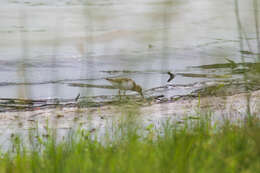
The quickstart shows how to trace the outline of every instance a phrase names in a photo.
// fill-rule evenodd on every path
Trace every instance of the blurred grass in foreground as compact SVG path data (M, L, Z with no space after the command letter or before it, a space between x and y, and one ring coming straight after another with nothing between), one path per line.
M1 154L0 168L0 172L27 172L47 173L97 172L113 173L118 172L150 172L229 172L260 172L260 121L257 119L249 120L243 125L233 125L227 121L223 126L211 125L210 119L201 119L195 120L182 124L177 124L165 123L161 130L156 129L152 124L142 129L132 121L128 125L129 118L126 118L121 125L118 125L109 136L103 138L101 142L92 136L89 131L79 130L70 134L60 142L56 141L55 133L49 129L49 134L43 137L36 132L32 133L30 147L26 146L19 137L13 135L13 145L12 150Z

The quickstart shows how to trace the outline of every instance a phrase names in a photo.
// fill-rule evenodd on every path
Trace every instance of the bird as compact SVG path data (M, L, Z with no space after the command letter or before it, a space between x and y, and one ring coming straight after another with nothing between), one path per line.
M138 93L144 98L142 90L142 87L141 86L136 84L132 79L126 78L106 78L106 80L110 82L112 85L114 87L118 89L119 89L119 95L121 99L120 91L122 90L124 94L124 96L127 90L139 92Z

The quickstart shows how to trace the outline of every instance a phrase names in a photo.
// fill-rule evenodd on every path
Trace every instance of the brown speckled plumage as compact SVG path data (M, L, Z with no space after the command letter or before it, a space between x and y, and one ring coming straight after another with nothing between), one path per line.
M119 96L120 94L120 90L123 90L125 92L128 90L134 91L138 92L143 98L142 89L139 85L137 85L132 79L126 78L106 78L106 80L110 82L114 87L119 89Z

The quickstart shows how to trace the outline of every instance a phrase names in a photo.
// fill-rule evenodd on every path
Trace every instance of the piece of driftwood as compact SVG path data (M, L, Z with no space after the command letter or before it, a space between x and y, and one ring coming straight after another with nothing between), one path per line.
M118 89L114 87L109 85L95 85L89 84L75 83L70 83L67 85L75 87L83 87L94 88L98 88L113 89Z
M59 99L55 98L53 99L29 99L11 98L0 98L0 112L8 111L33 110L47 108L51 108L59 106L75 106L77 102L75 99Z
M69 107L99 107L107 105L113 105L128 103L129 100L138 103L142 104L147 102L148 100L150 101L155 100L159 98L164 97L163 95L151 96L144 99L140 97L137 95L127 95L121 100L120 100L118 95L108 96L104 95L91 97L80 97L80 95L76 95L78 96L74 99L60 99L56 98L48 99L31 99L9 98L0 98L0 112L13 111L28 111L44 109L49 108L53 108L60 107L58 108Z

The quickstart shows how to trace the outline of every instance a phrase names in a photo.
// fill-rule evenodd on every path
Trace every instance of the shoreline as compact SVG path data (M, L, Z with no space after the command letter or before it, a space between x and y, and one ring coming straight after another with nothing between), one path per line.
M210 113L214 121L218 121L222 119L228 118L232 120L243 118L247 113L247 97L250 96L250 107L252 115L260 115L260 90L249 93L242 93L229 96L212 96L192 98L181 98L175 101L171 101L162 103L152 103L144 105L131 104L113 105L107 105L99 107L90 107L86 108L68 107L61 108L61 107L37 110L33 111L11 112L4 112L0 113L0 123L1 131L7 128L16 129L27 129L34 128L36 125L43 128L47 126L59 129L67 129L72 128L76 125L84 126L92 123L100 126L104 126L107 120L111 120L115 117L119 117L132 111L141 116L144 121L151 122L159 121L162 119L172 119L175 121L180 121L191 116L197 116Z

